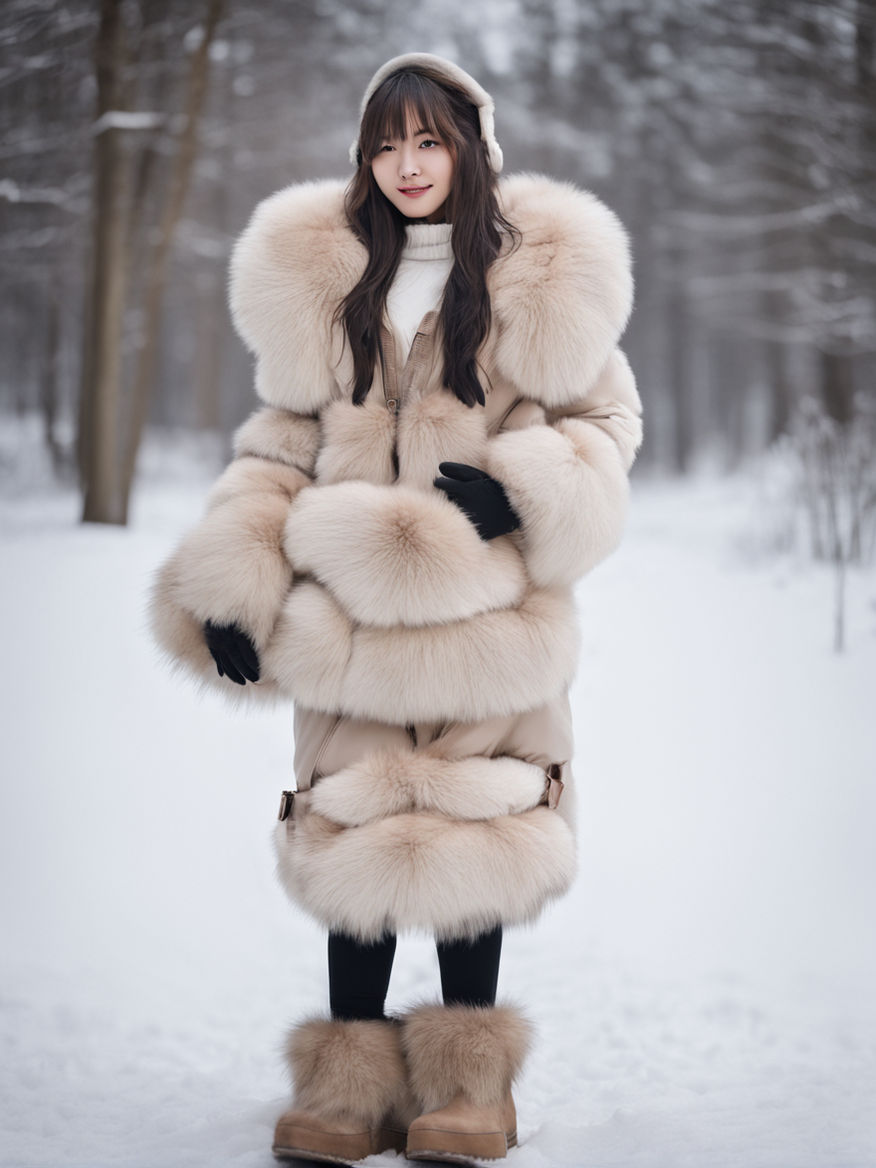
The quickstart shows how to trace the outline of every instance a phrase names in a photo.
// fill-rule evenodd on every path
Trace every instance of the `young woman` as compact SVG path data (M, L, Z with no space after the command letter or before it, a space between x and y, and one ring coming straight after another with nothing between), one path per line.
M213 489L206 515L161 571L152 605L158 640L176 661L242 698L288 696L294 703L296 794L284 793L277 839L280 876L292 899L328 928L330 1017L302 1021L288 1039L296 1101L276 1126L274 1154L342 1163L393 1147L416 1159L502 1158L517 1139L511 1086L526 1056L530 1027L516 1007L495 1004L502 928L534 920L546 902L567 890L575 872L568 690L578 651L572 585L618 544L627 500L627 473L641 439L640 404L628 364L616 346L630 312L632 289L627 238L614 214L587 192L534 175L497 181L502 164L490 97L467 73L437 56L412 53L384 64L365 91L351 183L323 182L286 188L262 203L234 249L230 299L236 327L256 358L256 389L265 404L237 431L234 461ZM444 1001L387 1020L384 1005L398 932L423 930L436 938Z

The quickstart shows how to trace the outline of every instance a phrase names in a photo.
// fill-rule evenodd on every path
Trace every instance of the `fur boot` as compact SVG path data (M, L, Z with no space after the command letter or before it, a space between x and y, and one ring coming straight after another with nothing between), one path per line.
M471 1007L455 1005L422 1007L411 1012L404 1021L402 1040L408 1063L410 1084L421 1114L409 1124L406 1151L407 1158L467 1163L472 1159L496 1159L506 1157L508 1147L516 1145L516 1113L510 1087L520 1071L530 1043L531 1026L513 1007Z
M286 1051L294 1085L293 1107L278 1119L272 1149L277 1159L306 1159L343 1165L389 1149L404 1150L407 1122L415 1114L406 1081L406 1069L400 1041L401 1026L396 1021L312 1019L295 1026L287 1041Z

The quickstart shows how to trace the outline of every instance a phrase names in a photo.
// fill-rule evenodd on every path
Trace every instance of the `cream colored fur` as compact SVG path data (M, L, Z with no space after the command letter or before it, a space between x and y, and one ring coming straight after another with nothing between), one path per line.
M353 481L301 491L289 512L285 532L285 552L297 572L311 574L324 584L353 620L368 626L425 626L465 619L483 612L511 607L521 602L527 581L521 557L509 540L483 541L460 509L443 495L402 487L389 487Z
M576 419L560 419L555 428L540 426L504 433L491 442L486 467L503 485L510 502L522 522L518 537L532 582L543 587L573 583L615 549L621 539L627 508L628 482L622 456L615 442L600 428Z
M217 686L238 702L276 698L278 688L267 678L257 686L240 687L219 676L204 639L203 622L238 623L248 632L260 652L269 640L292 582L292 570L281 545L289 503L312 480L295 466L245 454L231 463L210 491L205 518L183 540L155 577L150 600L150 621L155 639L172 663L205 684Z
M286 1045L286 1055L294 1086L295 1107L324 1119L351 1119L366 1127L378 1126L389 1111L407 1098L406 1067L400 1041L400 1026L393 1022L312 1018L297 1024L289 1034Z
M380 371L363 406L351 404L351 353L332 314L363 271L366 252L345 223L340 182L290 187L262 203L235 248L230 279L234 322L256 358L256 389L266 404L235 435L235 460L213 489L205 519L183 542L159 574L152 597L152 622L158 642L180 665L241 701L282 695L349 732L343 753L339 733L300 761L299 785L306 789L335 749L334 763L277 831L279 871L291 896L327 926L373 940L387 929L422 929L450 939L533 919L547 900L564 892L575 873L571 790L556 810L537 805L545 779L539 764L571 759L567 689L576 665L578 639L571 584L617 544L626 505L626 473L641 438L640 405L630 369L616 345L629 311L632 286L626 237L615 216L591 195L537 176L517 176L500 187L505 212L522 232L522 245L504 253L488 272L494 323L479 355L487 397L485 408L468 409L441 385L440 352L421 346L401 374L398 417L388 409ZM521 530L487 544L458 507L432 484L443 460L483 467L502 482L522 522ZM204 641L204 621L239 623L257 643L262 681L242 687L219 678ZM507 742L473 746L483 722L519 718ZM404 749L409 723L422 730L419 749ZM442 756L435 743L453 738L465 748Z
M459 1093L477 1106L500 1105L520 1073L532 1040L532 1026L515 1007L504 1005L492 1007L447 1006L427 1005L411 1011L405 1018L402 1039L409 1069L411 1089L425 1114L446 1106Z
M631 310L633 288L627 235L616 215L591 193L535 175L512 176L499 186L505 213L522 231L523 242L516 253L493 265L488 282L499 335L495 358L498 368L516 384L526 387L526 395L551 408L579 400L596 379L623 331Z
M433 812L398 814L354 828L345 828L312 811L278 824L275 839L280 879L292 898L328 928L343 931L366 942L378 939L385 931L420 930L442 938L474 937L500 923L521 924L534 919L548 901L566 892L576 872L574 841L568 826L555 812L543 806L519 814L474 821L458 821Z
M555 408L581 399L597 378L624 329L633 300L627 235L616 216L592 194L537 175L516 175L499 183L504 211L522 232L523 245L498 259L488 276L497 336L496 367L541 404ZM365 249L346 226L343 210L344 183L323 182L291 186L262 202L236 245L232 260L230 293L233 317L240 334L257 358L256 389L266 403L310 414L331 401L349 370L341 330L331 325L332 311L364 270Z
M295 467L308 476L312 475L321 439L320 425L318 419L271 407L265 407L257 411L237 429L234 439L234 452L236 459L248 455L289 465Z
M289 501L286 495L270 495L265 493L255 507L249 494L228 498L212 508L197 527L184 538L174 557L176 580L173 600L200 622L237 623L249 632L258 648L268 643L278 613L291 584L292 570L282 550L282 537Z
M356 827L393 815L422 811L433 811L451 819L476 820L520 813L539 804L545 789L546 775L541 768L516 758L475 756L447 760L428 748L421 751L390 749L375 750L355 764L318 780L309 797L309 809L342 826Z
M483 412L468 408L447 390L406 401L398 426L399 482L431 491L441 461L452 461L478 466L483 464L487 439Z
M345 225L343 214L343 183L328 181L302 184L286 188L260 203L236 245L231 259L230 300L233 319L241 336L257 358L256 390L267 404L311 414L332 400L343 350L342 335L330 322L339 300L357 283L365 265L366 251Z
M577 657L578 637L573 601L563 592L529 590L518 607L483 613L472 619L419 628L376 628L354 625L326 589L311 581L293 587L263 658L267 678L277 681L283 690L309 708L402 725L411 721L451 720L470 721L537 708L563 691L573 676Z
M578 417L603 430L614 440L620 452L625 470L630 470L642 442L643 430L641 415L642 406L636 386L636 382L625 353L617 348L611 356L583 409L560 411L559 416Z
M354 405L351 400L335 401L325 409L322 416L322 445L316 465L317 481L322 485L348 480L363 480L371 483L386 484L393 482L395 474L392 458L394 427L392 416L376 392L372 392L361 406Z

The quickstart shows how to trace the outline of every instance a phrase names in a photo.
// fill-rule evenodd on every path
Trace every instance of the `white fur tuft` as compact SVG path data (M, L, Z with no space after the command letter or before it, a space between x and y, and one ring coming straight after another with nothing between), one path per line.
M511 607L520 602L527 582L521 558L508 539L484 543L473 525L455 504L437 493L429 495L410 487L386 487L355 481L301 491L290 510L285 529L286 554L298 572L313 574L332 594L354 621L368 626L423 626L465 619L487 611Z

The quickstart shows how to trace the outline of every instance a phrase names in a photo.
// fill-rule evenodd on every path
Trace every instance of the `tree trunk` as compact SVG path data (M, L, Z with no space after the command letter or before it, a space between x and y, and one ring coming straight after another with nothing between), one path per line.
M121 523L125 521L118 492L118 419L122 365L122 330L126 285L125 247L126 163L119 130L107 124L96 135L94 153L93 238L92 275L83 359L78 446L80 478L84 495L83 522ZM120 6L115 0L102 0L96 52L97 119L121 106L124 42Z
M46 322L45 345L42 355L42 367L40 373L40 406L43 424L43 437L51 459L53 470L57 476L64 471L64 452L57 438L56 429L58 406L58 375L60 340L60 311L57 291L54 289L49 292L46 307Z
M821 386L822 397L828 416L843 426L847 426L852 420L854 413L854 387L851 355L833 352L822 352L820 362Z
M126 522L137 457L149 406L157 361L164 290L169 255L188 189L197 148L197 130L206 95L209 66L209 51L221 14L223 0L208 0L204 32L199 46L193 53L187 89L183 129L178 142L178 149L170 180L168 193L158 230L157 243L152 251L145 281L144 334L136 365L131 400L131 409L123 459L120 506Z

